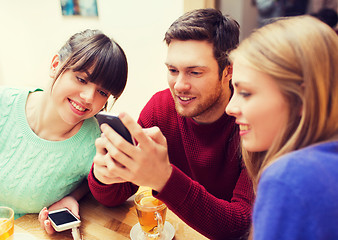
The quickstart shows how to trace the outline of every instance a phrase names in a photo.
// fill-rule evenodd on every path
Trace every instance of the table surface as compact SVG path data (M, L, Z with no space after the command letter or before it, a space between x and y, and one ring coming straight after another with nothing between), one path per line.
M128 199L125 203L117 207L109 208L104 206L96 201L91 194L89 194L80 201L80 214L82 223L80 229L81 234L84 240L130 239L130 232L133 226L138 223L137 216L133 201L133 198ZM48 235L40 226L40 224L37 218L39 214L27 214L15 220L15 233L27 233L33 235L36 239L55 240L72 240L71 230L69 230L51 235ZM186 224L168 209L166 220L175 228L175 235L174 240L179 240L188 239L192 240L207 239Z

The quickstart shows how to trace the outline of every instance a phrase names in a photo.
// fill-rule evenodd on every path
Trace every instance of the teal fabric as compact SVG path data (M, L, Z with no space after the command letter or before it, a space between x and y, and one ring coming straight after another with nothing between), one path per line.
M50 141L39 138L31 129L28 124L25 113L25 107L29 90L0 87L0 205L8 206L14 209L16 218L27 213L37 213L45 206L47 207L72 192L87 176L90 170L95 152L95 140L100 134L99 126L95 118L86 119L78 133L69 139L62 141Z

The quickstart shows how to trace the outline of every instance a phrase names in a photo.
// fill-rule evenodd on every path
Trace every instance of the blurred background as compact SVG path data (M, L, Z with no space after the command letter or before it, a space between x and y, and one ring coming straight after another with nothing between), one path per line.
M48 73L49 67L53 56L72 34L87 29L98 29L116 40L124 50L127 56L129 68L127 87L124 92L111 111L116 114L122 111L128 112L136 121L144 105L155 92L167 88L166 69L164 63L166 55L166 46L163 41L164 35L170 24L185 12L193 9L209 7L219 9L225 14L229 14L241 24L241 40L248 36L253 29L257 27L260 14L255 0L70 0L0 0L0 20L1 24L0 45L0 85L19 86L46 88L50 80ZM316 12L325 4L326 0L322 0L315 7L312 2L311 11L307 5L307 12ZM337 11L337 0L334 0L333 9ZM315 0L304 1L310 2Z

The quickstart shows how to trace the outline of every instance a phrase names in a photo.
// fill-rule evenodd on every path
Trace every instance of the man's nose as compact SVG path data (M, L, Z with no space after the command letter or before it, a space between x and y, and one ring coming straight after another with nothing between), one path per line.
M189 90L191 86L189 82L186 78L183 73L181 73L177 76L174 87L178 92L183 92Z

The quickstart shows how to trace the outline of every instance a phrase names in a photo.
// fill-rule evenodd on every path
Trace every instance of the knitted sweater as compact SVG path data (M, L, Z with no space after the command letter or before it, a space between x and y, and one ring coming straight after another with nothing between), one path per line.
M82 181L88 174L95 152L95 148L94 144L95 140L100 134L97 121L93 118L85 120L81 128L75 136L63 141L50 141L39 138L30 128L26 119L25 111L25 107L29 91L10 88L0 87L0 205L8 206L14 209L16 218L27 213L38 213L44 206L48 206L61 199L73 191Z
M189 225L207 237L214 239L227 239L238 238L249 229L251 217L251 209L254 197L251 183L248 178L246 170L242 168L238 153L239 147L239 137L234 118L225 114L216 122L209 124L198 124L192 119L179 116L175 110L174 102L168 89L154 95L141 112L139 120L140 125L145 128L156 126L160 128L167 140L170 161L173 168L172 175L161 192L153 194L167 204L171 210ZM98 183L91 172L88 179L91 190L94 196L102 203L109 206L118 205L137 190L135 186L129 183L109 185L103 185Z
M284 240L338 240L338 141L330 142L313 145L285 155L264 171L258 186L257 198L255 204L253 216L254 234L254 240L269 240L273 239Z

